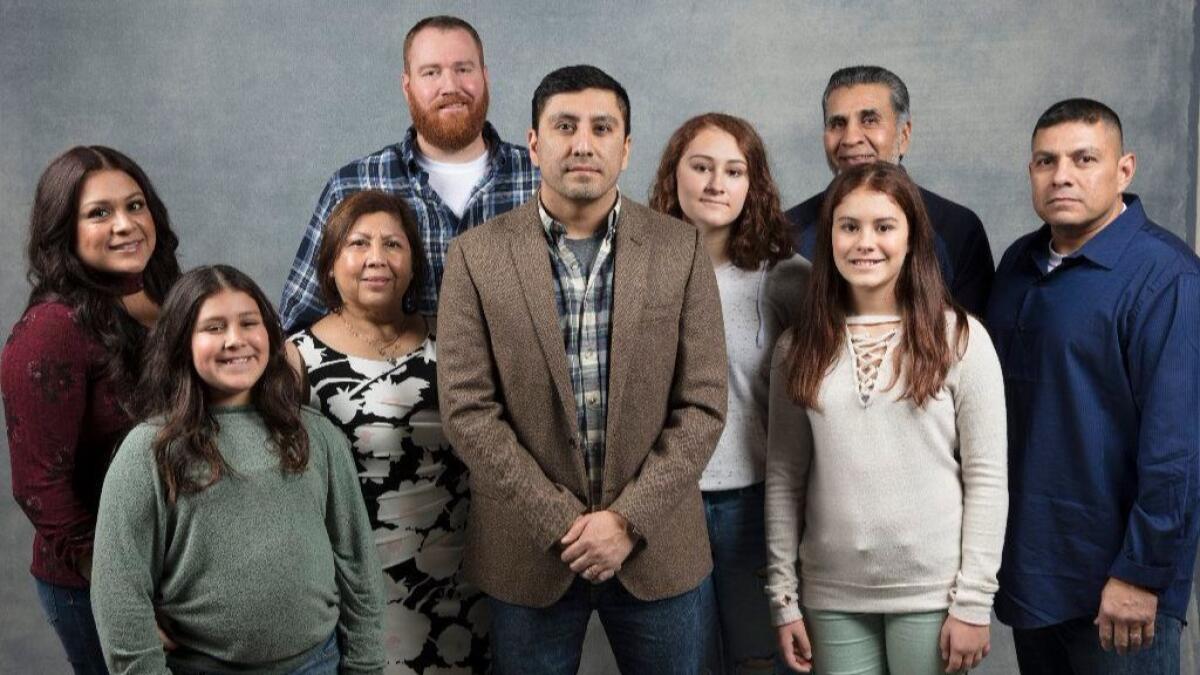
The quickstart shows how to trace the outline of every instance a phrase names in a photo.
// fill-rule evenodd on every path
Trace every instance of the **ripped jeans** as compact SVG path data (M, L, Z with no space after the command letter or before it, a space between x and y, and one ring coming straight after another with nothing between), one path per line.
M791 673L782 660L777 658L776 631L771 622L768 601L764 591L766 559L764 508L764 482L743 489L702 492L714 565L712 577L716 600L715 627L708 651L708 668L713 674L735 675L746 673Z

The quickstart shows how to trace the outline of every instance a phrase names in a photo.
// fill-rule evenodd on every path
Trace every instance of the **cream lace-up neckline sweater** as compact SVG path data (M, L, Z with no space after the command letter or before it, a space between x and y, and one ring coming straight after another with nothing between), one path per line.
M906 383L902 374L893 386L893 352L900 339L900 328L872 337L848 337L841 353L819 389L820 411L796 406L786 394L786 374L780 362L791 342L790 331L778 341L771 377L767 468L768 588L776 625L800 619L800 606L831 611L894 613L948 609L953 616L974 624L988 624L1000 560L1007 514L1006 427L1002 374L994 348L983 326L971 317L966 353L952 365L940 394L920 408L900 398ZM948 338L954 334L954 316L948 313Z

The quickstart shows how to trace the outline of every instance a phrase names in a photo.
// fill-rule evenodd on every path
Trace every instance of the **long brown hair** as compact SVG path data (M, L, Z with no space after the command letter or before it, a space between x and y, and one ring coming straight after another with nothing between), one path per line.
M755 270L764 262L770 267L792 255L793 249L788 223L781 209L779 192L772 177L765 147L761 138L748 121L731 115L713 112L688 119L670 138L664 150L650 191L649 204L652 209L680 219L685 219L679 200L676 172L686 148L699 133L708 127L731 134L747 161L749 188L743 210L731 225L727 248L730 260L737 268Z
M28 305L55 299L71 306L80 325L104 346L107 356L105 375L131 389L135 379L146 331L119 303L124 292L122 280L89 267L76 255L76 245L80 198L84 183L93 172L112 169L128 174L142 192L155 229L155 247L141 275L143 290L152 301L160 304L180 273L176 255L178 240L171 227L167 210L148 177L138 164L119 151L103 146L75 146L56 157L42 173L37 186L29 223L27 278L32 286Z
M902 326L899 346L894 352L894 383L903 370L908 381L902 396L920 407L940 390L953 361L965 351L968 329L966 313L952 298L944 285L935 253L933 230L917 186L900 166L882 162L852 168L836 176L825 193L817 229L812 272L807 290L806 311L798 313L785 363L789 392L795 403L817 409L818 391L845 340L844 321L851 308L851 290L834 263L832 251L833 210L853 191L863 188L889 196L903 211L908 222L908 251L894 289ZM956 326L954 345L947 342L946 309L954 311Z
M308 465L310 443L300 416L302 382L285 358L283 333L277 314L259 287L247 275L228 265L198 267L181 276L164 301L160 318L150 333L138 388L139 412L161 425L151 447L170 502L174 503L179 495L198 493L232 472L216 443L219 424L211 412L207 387L195 370L191 345L196 319L205 300L225 290L241 291L253 298L259 309L270 341L266 368L251 392L251 401L269 431L273 448L279 455L281 469L286 473L302 473ZM196 471L202 465L207 471Z

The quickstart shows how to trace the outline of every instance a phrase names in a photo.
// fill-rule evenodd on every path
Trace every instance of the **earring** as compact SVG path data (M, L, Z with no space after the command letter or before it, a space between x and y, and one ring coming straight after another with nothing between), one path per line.
M417 311L417 305L416 294L413 288L410 287L405 293L402 299L402 309L405 314L415 314Z

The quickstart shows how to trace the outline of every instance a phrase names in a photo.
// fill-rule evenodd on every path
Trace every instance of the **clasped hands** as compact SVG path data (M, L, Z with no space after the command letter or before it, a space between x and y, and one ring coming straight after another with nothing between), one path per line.
M629 532L628 521L621 515L612 511L605 510L583 514L576 518L560 542L563 549L560 557L570 568L573 573L592 583L599 583L612 578L632 551L635 541Z

